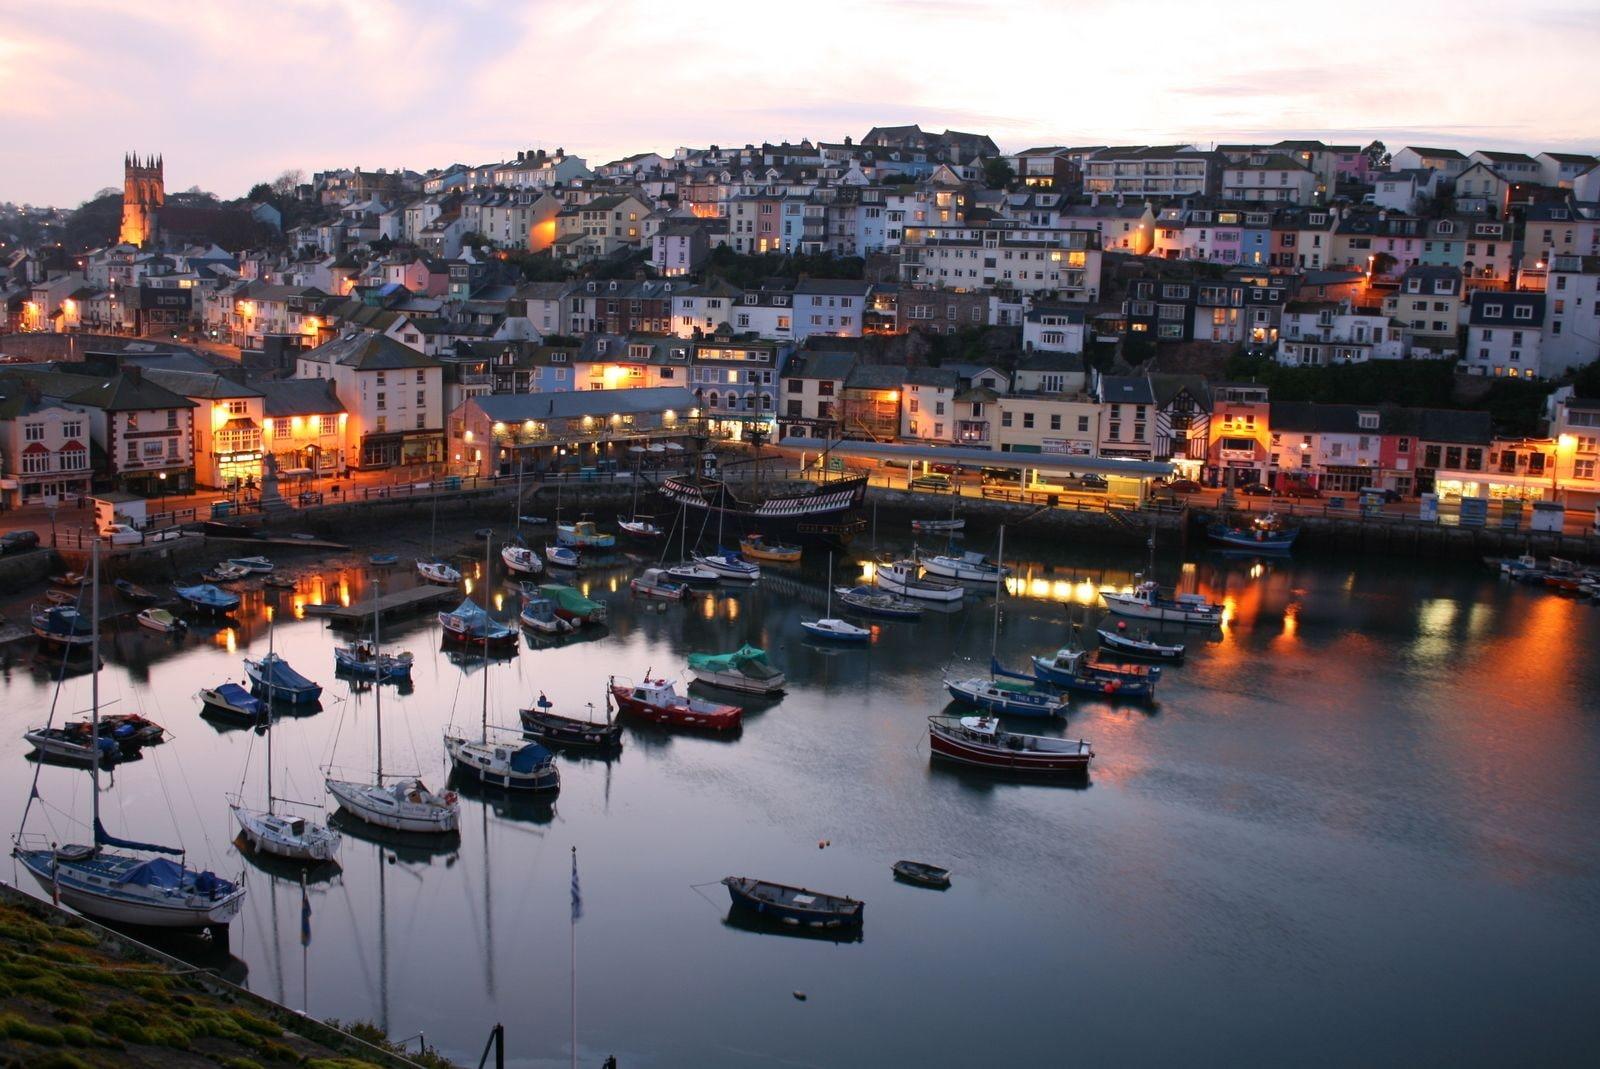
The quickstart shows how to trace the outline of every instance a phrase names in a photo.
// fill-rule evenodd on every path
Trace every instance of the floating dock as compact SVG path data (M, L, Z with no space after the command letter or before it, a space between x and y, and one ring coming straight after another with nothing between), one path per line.
M459 588L454 586L426 585L386 593L375 599L370 598L326 613L326 617L336 625L358 625L373 618L375 612L384 617L416 611L436 603L455 603L462 596Z

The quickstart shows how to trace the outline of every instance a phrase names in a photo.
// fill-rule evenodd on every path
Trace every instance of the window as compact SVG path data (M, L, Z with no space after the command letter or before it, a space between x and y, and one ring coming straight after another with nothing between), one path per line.
M419 384L425 383L425 373L424 369L417 369L415 373L415 382Z
M69 420L63 422L61 426L61 432L63 437L69 439L73 439L81 437L83 433L83 426L81 422L77 420Z
M1052 413L1050 416L1050 430L1057 431L1061 430L1061 417L1059 413Z
M1013 413L1004 409L1001 414L1001 426L1008 428L1013 426Z
M1573 470L1572 474L1574 479L1595 480L1596 461L1591 459L1578 459L1573 462Z
M29 423L24 425L24 434L25 440L29 442L42 441L45 436L45 429L43 424L39 423Z
M167 412L167 419L166 421L168 429L176 429L178 426L178 411L170 408Z
M1521 305L1513 309L1513 318L1517 320L1532 320L1532 310L1531 306Z
M424 429L426 425L425 414L420 412L416 415L415 426L418 429Z
M418 390L416 393L416 403L419 407L425 405L425 390Z
M386 396L383 392L379 392L376 396L376 406L377 410L384 410L386 407Z
M387 418L384 416L379 416L376 420L376 433L385 433L387 428Z
M1077 419L1077 429L1079 433L1086 433L1089 429L1089 417L1085 415L1080 415Z

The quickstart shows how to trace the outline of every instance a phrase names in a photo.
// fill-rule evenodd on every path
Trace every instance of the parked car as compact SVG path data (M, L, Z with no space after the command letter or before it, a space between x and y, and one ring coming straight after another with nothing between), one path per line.
M910 486L916 489L938 491L950 491L955 487L949 476L938 473L929 473L917 477L911 480Z
M957 476L963 473L963 469L961 465L953 463L937 463L929 465L932 472L953 476Z
M1371 499L1376 499L1382 504L1392 504L1402 501L1402 496L1398 491L1391 488L1369 487L1361 488L1358 496L1364 504Z
M980 471L981 480L984 485L1005 485L1020 486L1022 482L1022 473L1015 469L991 467L982 467Z
M102 538L106 539L113 545L141 544L144 540L144 534L137 529L127 524L109 524L100 533Z
M1188 494L1195 493L1201 490L1199 483L1189 479L1176 479L1165 484L1166 489L1175 494Z
M1250 482L1237 488L1237 492L1246 496L1261 497L1274 497L1274 491L1265 484L1258 482Z
M40 543L40 536L32 530L19 530L0 535L0 554L8 554L25 552L38 547Z
M1308 483L1300 482L1289 482L1280 489L1282 496L1298 499L1320 499L1323 495L1317 487Z

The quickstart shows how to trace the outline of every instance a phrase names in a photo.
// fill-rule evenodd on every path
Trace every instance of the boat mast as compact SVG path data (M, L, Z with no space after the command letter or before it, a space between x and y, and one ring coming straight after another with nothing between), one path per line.
M100 825L98 776L100 760L99 741L99 689L98 684L100 663L99 640L100 610L99 600L100 592L100 540L97 536L92 545L91 590L91 761L92 806L94 845L98 851Z
M1003 556L1004 540L1004 524L999 529L996 563L997 572L995 590L995 598L991 650L991 677L993 677L994 662L997 655L1001 600L1003 592L1004 576Z
M522 498L523 459L519 449L518 456L518 462L516 492L516 497L514 505L514 533L520 536L521 515L520 511Z
M487 743L487 719L488 681L490 662L489 637L489 624L493 622L488 607L490 600L488 589L492 533L485 535L486 547L484 582L485 612L486 617L483 634L484 673L481 718L481 740Z
M380 629L381 612L380 607L381 582L374 578L373 587L374 621L374 657L377 661L376 674L377 683L374 688L376 733L376 770L377 784L381 789L383 776L382 767L381 697L383 677Z
M827 601L826 602L825 617L831 618L831 602L833 574L833 554L830 550L828 557L828 576L826 592Z
M265 729L266 741L266 786L267 812L269 816L273 815L272 766L273 762L272 739L272 712L273 686L268 675L267 692L267 712ZM275 638L275 614L269 616L269 650L267 661L269 668L274 664ZM273 612L269 607L269 613Z

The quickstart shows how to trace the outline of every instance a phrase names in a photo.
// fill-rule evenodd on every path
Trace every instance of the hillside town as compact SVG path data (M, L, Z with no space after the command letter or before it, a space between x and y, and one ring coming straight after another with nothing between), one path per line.
M518 151L502 161L418 170L354 167L286 177L234 202L168 193L162 157L125 156L120 224L96 244L65 210L1 206L0 502L9 509L106 489L151 496L257 486L269 455L276 470L315 479L376 471L488 476L617 466L630 448L683 433L885 463L929 474L992 467L995 481L1031 484L1032 462L1153 461L1171 464L1164 485L1304 497L1378 489L1397 499L1544 501L1590 511L1600 500L1600 394L1589 377L1600 350L1600 164L1595 156L1292 140L1266 144L1038 147L1006 153L987 135L877 126L859 139L681 149L593 164L560 148ZM1397 400L1381 385L1415 373L1438 390ZM1361 367L1379 377L1345 394ZM1520 419L1494 399L1521 398Z

